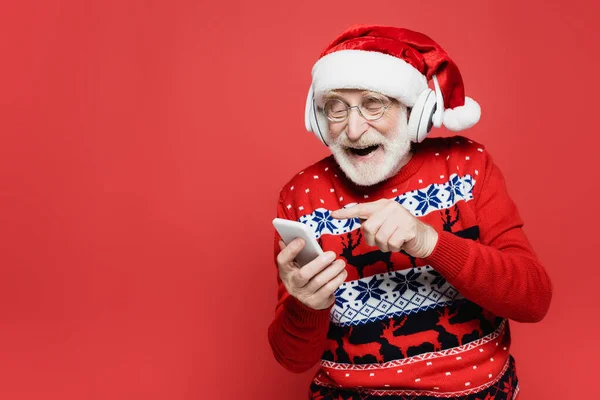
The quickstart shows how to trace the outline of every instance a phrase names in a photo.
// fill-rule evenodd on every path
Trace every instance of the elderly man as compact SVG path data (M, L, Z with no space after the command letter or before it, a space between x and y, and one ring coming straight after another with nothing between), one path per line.
M300 171L281 189L276 216L307 224L325 252L301 268L294 260L304 244L300 238L286 244L275 234L275 257L278 268L278 304L267 335L276 360L290 371L301 372L320 365L309 388L309 398L346 399L428 399L433 398L514 399L519 390L515 361L510 354L509 320L537 323L546 315L552 296L551 282L522 231L523 223L507 190L501 173L484 146L462 136L426 138L432 127L444 126L453 132L469 128L479 121L480 105L464 95L463 80L456 65L438 44L425 35L404 29L380 26L352 26L327 46L314 66L306 109L306 125L331 151L332 155Z

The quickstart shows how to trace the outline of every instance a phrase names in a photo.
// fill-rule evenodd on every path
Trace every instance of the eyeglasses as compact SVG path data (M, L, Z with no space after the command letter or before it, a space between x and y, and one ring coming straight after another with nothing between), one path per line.
M368 121L375 121L381 118L385 112L393 103L389 102L386 106L386 102L381 98L374 96L366 96L361 98L361 100L358 106L350 106L340 99L328 99L323 106L322 109L328 120L335 122L342 122L347 119L352 108L356 108L361 116Z

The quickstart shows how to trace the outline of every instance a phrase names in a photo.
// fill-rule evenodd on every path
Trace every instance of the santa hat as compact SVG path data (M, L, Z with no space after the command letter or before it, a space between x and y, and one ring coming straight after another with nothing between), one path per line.
M343 32L326 47L312 69L312 82L307 101L305 120L307 129L311 130L309 113L314 96L317 101L329 90L346 88L372 90L396 99L408 107L413 107L420 93L428 87L428 81L436 76L443 99L444 107L441 123L449 130L458 131L469 128L477 123L480 117L480 107L472 98L465 97L462 77L456 65L444 50L428 36L408 29L384 26L375 26L355 25Z

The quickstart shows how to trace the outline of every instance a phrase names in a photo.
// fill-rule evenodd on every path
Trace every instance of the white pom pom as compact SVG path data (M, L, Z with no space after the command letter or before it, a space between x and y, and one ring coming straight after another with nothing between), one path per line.
M468 97L465 97L465 104L456 108L444 110L443 125L449 130L454 131L458 131L470 128L479 121L481 113L481 109L478 103L474 100Z

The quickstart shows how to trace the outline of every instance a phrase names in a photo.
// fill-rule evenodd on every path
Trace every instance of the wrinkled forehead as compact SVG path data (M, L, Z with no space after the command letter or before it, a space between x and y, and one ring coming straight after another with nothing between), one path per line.
M379 98L382 100L394 101L395 100L379 92L374 91L370 90L360 89L349 89L345 88L343 89L335 89L326 91L315 97L315 99L318 105L323 105L327 100L332 99L338 99L343 101L347 103L356 103L361 99L365 97L374 97Z

